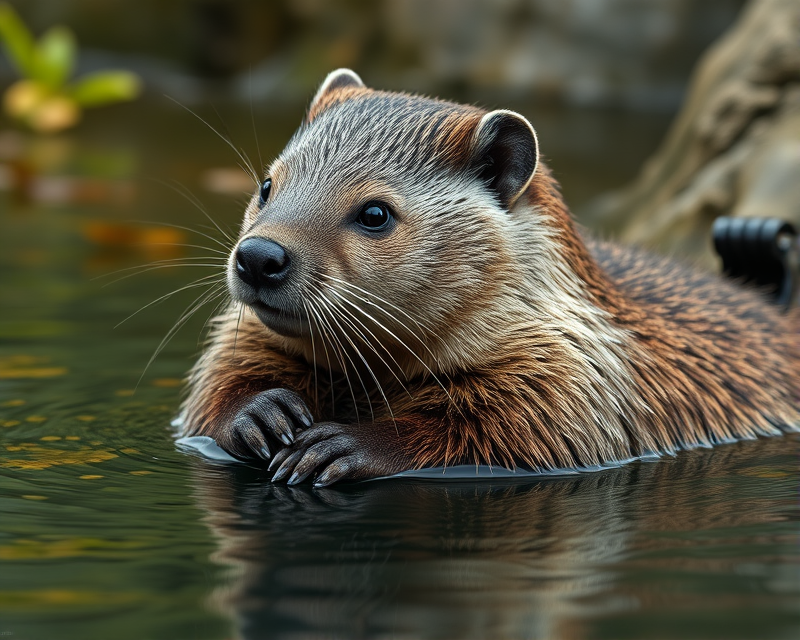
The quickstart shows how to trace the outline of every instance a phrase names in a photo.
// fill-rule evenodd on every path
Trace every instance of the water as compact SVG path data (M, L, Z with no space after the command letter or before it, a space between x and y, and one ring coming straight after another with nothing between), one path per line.
M799 436L680 453L677 457L573 477L448 483L402 479L317 490L271 486L258 469L212 463L176 450L168 425L178 406L180 380L199 350L198 337L210 307L193 319L138 380L163 335L200 290L190 290L113 327L142 305L213 270L203 268L154 270L104 287L109 272L152 261L206 255L206 250L167 246L171 243L213 245L210 240L166 225L206 225L203 215L163 183L176 180L196 194L223 227L235 227L243 197L215 195L203 187L204 171L236 162L214 135L177 107L135 105L99 113L76 135L46 143L0 143L0 158L14 156L16 171L49 179L34 184L32 202L0 194L0 636L25 639L148 638L791 638L800 637ZM627 180L663 130L664 119L628 118L613 114L540 112L512 105L531 116L570 201L579 203L605 187ZM264 113L255 111L264 158L278 152L299 112ZM229 107L221 111L234 136L254 157L249 115ZM600 153L613 147L614 163ZM64 174L81 179L65 184Z

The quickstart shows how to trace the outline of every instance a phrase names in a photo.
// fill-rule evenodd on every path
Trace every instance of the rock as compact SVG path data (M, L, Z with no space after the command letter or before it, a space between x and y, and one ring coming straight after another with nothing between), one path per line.
M630 186L601 198L585 208L584 221L620 236L623 241L646 245L669 253L690 256L711 267L715 262L708 234L714 219L719 215L778 217L800 224L800 3L795 0L751 0L737 24L704 55L697 67L686 102L657 153L645 165L638 179Z

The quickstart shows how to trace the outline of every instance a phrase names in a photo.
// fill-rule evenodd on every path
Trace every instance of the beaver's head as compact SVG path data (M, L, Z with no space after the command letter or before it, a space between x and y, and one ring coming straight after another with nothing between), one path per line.
M510 231L521 222L515 218L515 205L536 172L538 157L536 134L526 119L512 111L488 111L420 97L369 90L352 70L331 72L314 98L304 123L269 169L265 180L247 208L239 240L230 258L228 284L234 299L249 306L266 326L288 339L327 344L328 348L357 349L368 359L437 362L436 346L488 306L496 288L516 276L508 270Z

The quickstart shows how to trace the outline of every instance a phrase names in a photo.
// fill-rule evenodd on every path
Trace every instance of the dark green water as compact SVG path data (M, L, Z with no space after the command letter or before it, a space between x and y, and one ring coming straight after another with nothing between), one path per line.
M208 307L194 318L137 382L154 350L179 314L203 290L190 290L113 327L144 304L213 270L201 268L159 269L104 287L106 273L155 260L209 255L206 250L164 246L161 241L215 246L210 240L159 223L200 227L208 222L186 201L156 180L180 182L198 196L222 225L236 226L241 198L215 195L203 189L201 177L208 168L235 164L231 153L205 128L180 109L135 106L99 114L76 135L45 144L24 141L22 154L36 175L52 177L28 203L0 191L0 636L18 639L159 638L793 638L800 637L800 437L787 437L683 453L675 458L570 478L517 482L444 483L387 481L321 490L271 486L256 468L218 466L176 451L168 427L179 401L179 380L194 359ZM534 113L517 104L539 127L541 142L574 203L628 178L663 130L664 120L591 113ZM264 157L276 154L300 112L285 115L255 114ZM249 112L222 112L235 138L255 157ZM68 186L52 178L66 175L101 181ZM150 226L132 226L129 220L150 220Z

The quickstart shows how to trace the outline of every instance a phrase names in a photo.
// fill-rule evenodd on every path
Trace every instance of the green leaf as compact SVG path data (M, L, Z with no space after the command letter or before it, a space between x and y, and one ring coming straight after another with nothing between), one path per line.
M6 3L0 3L0 38L10 60L23 77L32 78L34 71L34 56L35 46L33 36L12 7Z
M69 94L83 107L92 107L117 102L135 99L141 91L141 81L138 75L125 71L105 71L91 74L79 79Z
M35 71L35 78L50 87L55 89L60 87L64 84L71 74L75 64L77 49L74 35L67 27L57 26L48 30L40 39L34 55Z

